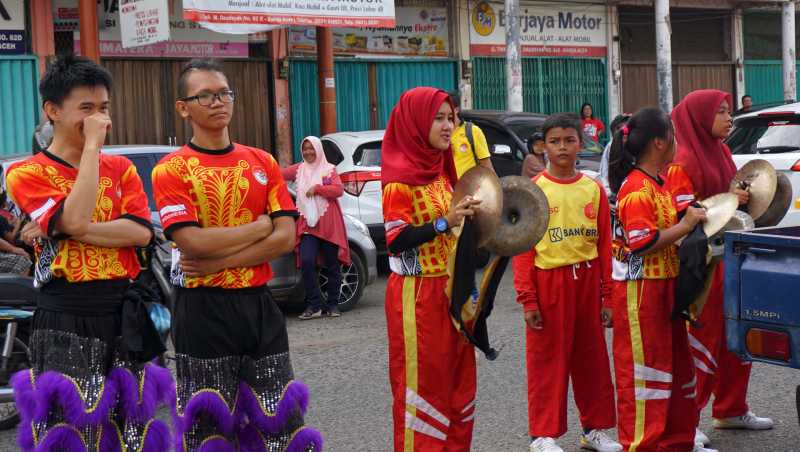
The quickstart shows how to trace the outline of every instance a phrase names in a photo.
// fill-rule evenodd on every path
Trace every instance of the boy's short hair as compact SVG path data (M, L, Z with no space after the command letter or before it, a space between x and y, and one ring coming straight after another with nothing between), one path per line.
M556 113L547 117L541 128L542 136L546 139L548 132L554 128L560 128L567 129L571 128L576 131L581 142L583 141L581 121L577 114L571 113Z
M110 94L112 87L112 76L105 68L86 58L73 55L64 55L56 59L47 70L39 84L39 89L42 100L42 105L48 101L59 106L68 97L73 89L80 87L87 87L92 88L103 85Z
M179 75L177 86L178 99L188 96L187 87L187 80L189 75L196 70L203 71L216 72L223 75L227 81L227 76L224 71L221 64L217 60L208 58L197 58L191 60L184 65Z

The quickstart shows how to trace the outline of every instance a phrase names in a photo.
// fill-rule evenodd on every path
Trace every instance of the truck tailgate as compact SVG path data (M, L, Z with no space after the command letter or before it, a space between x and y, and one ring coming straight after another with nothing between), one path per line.
M800 360L796 354L800 349L800 227L786 228L766 228L726 233L725 270L725 317L729 348L746 358L774 362L769 359L761 359L748 349L747 336L751 329L774 332L789 338L791 357L786 363L781 360L780 364L800 367Z

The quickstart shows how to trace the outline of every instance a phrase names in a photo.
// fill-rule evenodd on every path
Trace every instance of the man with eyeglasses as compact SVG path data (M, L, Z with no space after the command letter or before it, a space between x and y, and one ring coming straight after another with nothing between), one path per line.
M272 275L268 261L294 249L296 209L274 158L266 151L231 142L228 128L233 112L235 96L221 67L212 60L191 60L182 70L178 84L177 112L192 125L193 135L189 143L161 160L152 173L154 193L165 235L178 246L173 250L171 280L177 289L172 335L176 351L177 405L174 415L177 451L214 450L320 451L323 444L320 433L302 424L308 401L308 388L293 378L285 322L266 285Z

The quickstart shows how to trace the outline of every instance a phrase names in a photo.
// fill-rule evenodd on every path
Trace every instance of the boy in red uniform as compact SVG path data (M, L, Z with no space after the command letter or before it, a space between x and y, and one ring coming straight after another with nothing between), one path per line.
M532 438L531 452L558 452L563 450L553 440L567 431L567 393L570 376L584 431L580 441L582 447L603 452L621 451L621 446L602 431L615 426L614 397L603 326L611 326L610 307L600 309L610 301L611 253L610 213L605 191L599 184L576 170L576 156L582 145L580 121L572 115L559 114L548 117L542 128L550 167L533 179L547 196L550 209L548 233L532 250L516 257L513 262L515 287L525 312L528 386L529 433Z
M171 279L177 290L172 336L175 344L178 398L175 412L176 450L252 451L321 450L322 444L319 433L302 425L308 402L308 388L293 378L285 321L266 286L272 275L268 261L291 251L294 247L296 211L276 160L267 152L231 142L228 131L235 95L219 65L209 60L192 60L184 67L178 85L180 97L176 103L177 112L192 123L193 137L187 145L167 156L152 170L154 193L166 236L178 244L173 253Z
M17 372L11 380L21 417L18 444L23 451L77 450L86 451L140 450L150 452L168 450L170 441L169 427L154 417L157 409L174 401L174 383L168 370L147 361L146 355L128 353L127 345L146 336L135 336L144 318L127 315L132 309L147 312L131 298L132 284L141 271L135 248L147 245L153 236L144 187L134 165L126 158L100 152L111 124L108 107L112 78L105 69L84 58L67 56L52 63L40 84L44 113L55 129L52 143L38 154L11 166L6 177L8 191L15 204L32 219L22 234L35 242L35 285L40 289L29 342L32 369Z

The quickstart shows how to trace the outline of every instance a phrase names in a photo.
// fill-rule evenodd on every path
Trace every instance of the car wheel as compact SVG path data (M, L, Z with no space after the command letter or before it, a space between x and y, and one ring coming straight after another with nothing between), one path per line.
M355 250L351 249L350 258L351 256L351 265L341 265L340 269L342 276L342 282L340 290L340 296L339 309L342 311L347 311L353 308L357 303L362 295L366 281L366 272L362 257ZM324 302L327 302L327 287L328 279L324 272L319 272L319 284L321 296Z

